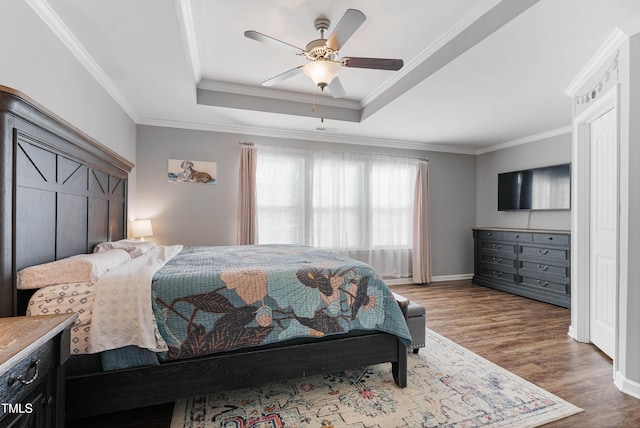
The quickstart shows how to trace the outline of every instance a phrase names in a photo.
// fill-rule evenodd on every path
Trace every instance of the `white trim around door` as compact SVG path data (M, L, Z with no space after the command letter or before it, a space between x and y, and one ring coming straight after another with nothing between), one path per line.
M590 152L591 138L591 123L608 111L615 109L616 115L616 126L619 127L619 84L604 93L583 112L575 117L573 124L572 171L572 276L571 280L572 288L572 322L569 331L569 335L576 340L582 342L590 342L590 299L591 281L590 274L591 238L590 234L591 218L591 156ZM619 326L615 326L615 348L612 356L614 373L617 371ZM618 309L619 283L615 288L616 312ZM619 248L619 233L616 241ZM615 269L619 270L619 260ZM619 180L619 176L614 179Z

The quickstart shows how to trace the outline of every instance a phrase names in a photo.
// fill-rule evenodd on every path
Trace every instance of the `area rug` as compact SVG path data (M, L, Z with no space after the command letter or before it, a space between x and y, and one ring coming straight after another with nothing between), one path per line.
M417 354L409 354L408 387L399 389L393 381L389 363L336 373L232 391L178 401L175 405L171 428L281 428L294 428L309 427L318 428L461 427L534 427L581 412L579 408L486 360L434 332L427 329L426 347Z

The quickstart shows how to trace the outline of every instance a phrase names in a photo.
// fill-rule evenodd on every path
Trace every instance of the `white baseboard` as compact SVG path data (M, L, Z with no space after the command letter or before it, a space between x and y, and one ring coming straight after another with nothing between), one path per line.
M473 274L460 274L456 275L448 275L436 276L432 277L432 282L440 282L462 280L467 280L473 278ZM385 279L385 283L388 285L407 285L416 284L413 280L413 278L405 278L401 279Z
M568 330L568 336L577 341L576 337L577 337L576 333L576 329L571 325Z
M412 278L402 278L400 279L384 279L384 282L388 285L410 285L415 284Z
M637 399L640 399L640 383L628 379L619 372L615 372L615 378L614 383L620 391Z
M468 274L446 275L436 276L432 277L432 282L440 282L451 281L464 280L468 280L473 278L473 272Z

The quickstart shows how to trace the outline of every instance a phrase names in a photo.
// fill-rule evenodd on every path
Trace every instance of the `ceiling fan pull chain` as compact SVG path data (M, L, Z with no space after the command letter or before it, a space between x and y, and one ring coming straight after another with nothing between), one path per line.
M324 96L323 98L324 90L324 86L320 86L321 94L320 102L321 116L321 123L324 123Z

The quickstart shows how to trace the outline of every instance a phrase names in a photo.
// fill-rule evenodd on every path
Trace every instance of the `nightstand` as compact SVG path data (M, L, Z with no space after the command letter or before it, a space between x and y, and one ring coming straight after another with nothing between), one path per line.
M64 366L69 357L70 329L78 314L0 318L0 427L64 427L64 383L65 379Z

